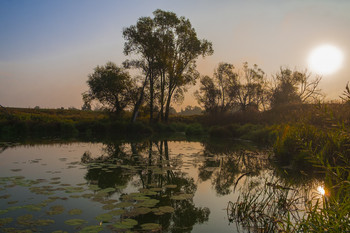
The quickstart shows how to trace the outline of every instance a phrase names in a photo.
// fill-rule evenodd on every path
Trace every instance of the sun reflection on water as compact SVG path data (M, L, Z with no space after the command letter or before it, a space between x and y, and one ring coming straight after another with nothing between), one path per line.
M323 197L325 194L325 190L323 186L318 186L317 189L318 193L322 195Z

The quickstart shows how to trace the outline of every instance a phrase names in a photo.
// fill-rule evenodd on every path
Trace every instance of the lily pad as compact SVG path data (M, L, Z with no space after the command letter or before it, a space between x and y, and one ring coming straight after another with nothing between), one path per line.
M121 202L117 204L116 203L116 207L120 208L124 208L128 207L133 206L133 203L129 202Z
M16 172L22 171L22 169L11 169L11 171Z
M170 206L162 206L158 208L159 210L160 211L164 213L173 213L174 212L174 208Z
M125 213L125 210L120 209L116 209L118 210L114 210L107 213L114 216L122 215L121 214Z
M36 221L35 220L35 225L38 226L45 226L55 223L55 221L51 219L40 219Z
M115 206L117 205L112 204L108 204L103 206L102 205L102 209L107 210L111 210L117 207Z
M87 221L82 219L69 219L71 220L66 220L64 223L68 225L74 226L81 225L85 223L87 223Z
M177 185L173 184L174 185L171 184L163 186L166 188L171 189L177 188Z
M122 221L113 225L114 228L119 229L129 229L133 227L139 223L136 220L132 219L126 219Z
M63 213L64 209L65 208L61 205L57 205L50 207L50 210L46 212L48 215L55 215Z
M178 195L172 196L171 199L174 200L184 200L193 198L193 194L180 194Z
M2 226L12 222L13 220L13 218L0 218L0 226Z
M156 230L161 228L161 225L154 223L145 223L147 224L142 224L141 226L143 230Z
M108 213L103 213L105 214L101 214L95 217L95 219L103 222L109 222L113 217L113 215Z
M89 226L85 227L80 231L78 232L83 233L97 233L103 230L103 226L99 226L95 225L97 226Z
M143 202L137 204L136 206L141 207L153 207L160 202L158 201L160 200L154 199L148 199L144 201L141 201Z
M78 215L82 214L82 210L78 209L71 209L68 213L71 215Z

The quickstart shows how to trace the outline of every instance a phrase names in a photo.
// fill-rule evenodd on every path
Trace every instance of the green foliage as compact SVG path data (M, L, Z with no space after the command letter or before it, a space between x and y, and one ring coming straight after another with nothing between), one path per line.
M105 66L98 66L94 69L94 73L90 74L87 83L90 89L88 92L83 94L84 105L87 109L89 106L89 102L95 99L102 103L106 107L119 116L125 108L130 104L133 97L132 94L132 89L134 88L134 84L129 74L122 68L118 67L113 62L107 62Z
M190 124L187 128L185 132L187 136L199 136L204 134L204 130L201 124L195 123L194 124Z

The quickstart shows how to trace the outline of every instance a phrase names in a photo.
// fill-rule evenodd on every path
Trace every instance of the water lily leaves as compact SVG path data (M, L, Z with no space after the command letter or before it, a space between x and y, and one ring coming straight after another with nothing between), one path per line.
M114 210L107 213L114 216L122 215L121 214L125 213L125 210L120 209L116 209L118 210Z
M151 188L150 191L159 192L163 190L164 189L157 187L159 188Z
M65 187L66 193L74 193L81 192L85 191L83 187L74 187L68 186L70 187Z
M71 209L68 213L71 215L78 215L82 214L82 210L78 209Z
M2 226L12 222L13 220L13 218L0 218L0 226Z
M49 180L58 180L62 178L60 177L54 177Z
M152 212L152 209L151 209L147 207L139 207L141 208L137 208L133 209L131 213L135 215L142 215Z
M12 196L8 194L6 195L4 195L0 196L0 199L7 199Z
M82 219L68 219L70 220L66 220L64 223L68 225L75 226L81 225L85 223L87 223L87 221Z
M180 195L175 195L170 198L173 200L184 200L193 198L193 194L178 194Z
M89 185L89 189L93 191L96 191L100 189L98 186L99 185Z
M40 211L42 209L41 205L27 205L25 206L24 207L24 208L30 211Z
M81 233L97 233L103 230L103 226L99 226L95 225L97 226L88 226L83 228L80 232Z
M8 212L7 208L6 210L0 210L0 215L3 214L7 213Z
M45 226L55 223L55 221L51 219L40 219L36 221L35 220L35 225L38 226Z
M21 225L33 225L33 215L29 214L25 214L27 215L19 216L17 219L17 223Z
M11 169L11 171L16 172L22 171L22 169Z
M55 215L63 213L64 209L65 208L61 205L57 205L50 207L50 210L46 212L48 215Z
M119 208L124 208L128 207L133 206L133 203L129 202L121 202L115 205L115 206Z
M177 185L173 184L169 184L164 186L165 188L172 189L177 188Z
M142 224L141 226L143 230L156 230L161 228L161 225L154 223L145 223L147 224Z
M112 220L113 216L112 214L108 213L103 213L105 214L101 214L95 217L96 220L104 222L108 222Z
M117 207L115 206L117 205L112 204L108 204L103 206L102 205L102 209L107 210L111 210Z
M10 201L6 203L10 205L18 203L18 201Z
M114 224L113 225L114 228L119 229L129 229L133 227L139 223L136 220L132 219L126 219L118 223Z
M136 206L141 207L153 207L160 202L158 201L160 200L154 199L148 199L146 200L141 202L136 205Z
M158 208L160 212L167 213L172 213L176 210L172 207L170 206L162 206Z
M110 188L106 188L99 191L99 193L106 193L113 192L117 189L111 187Z

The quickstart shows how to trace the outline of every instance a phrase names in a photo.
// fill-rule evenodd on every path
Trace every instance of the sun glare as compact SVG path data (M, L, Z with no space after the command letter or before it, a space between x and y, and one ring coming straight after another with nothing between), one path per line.
M325 194L325 190L322 186L318 186L317 189L318 193L322 195L323 197Z
M336 47L332 45L323 45L316 48L310 53L308 61L310 69L314 72L321 75L328 75L333 73L340 69L342 65L343 61L343 54L341 50Z

